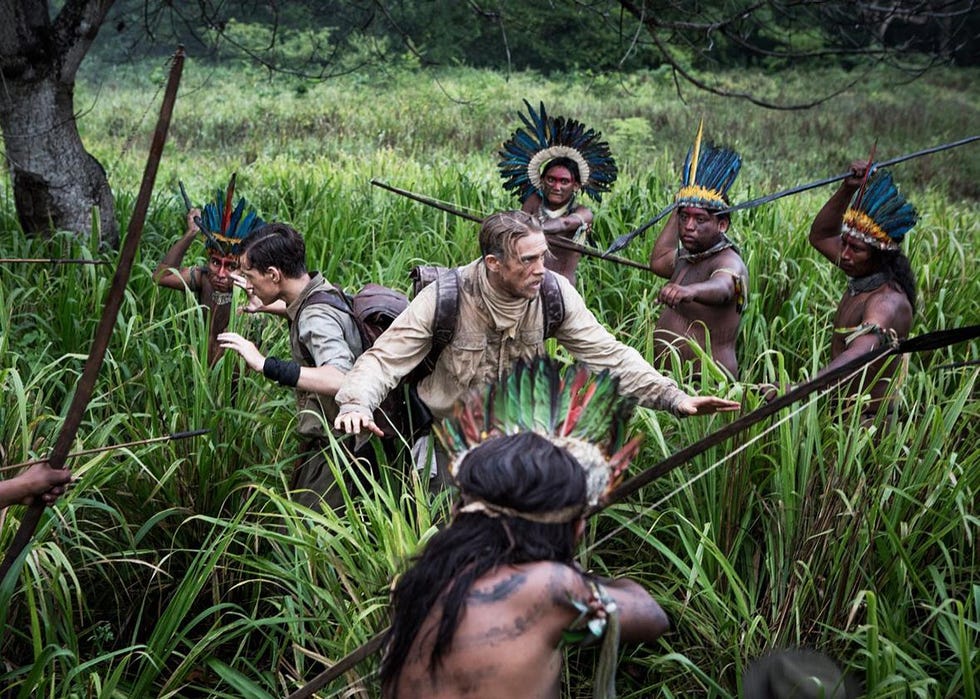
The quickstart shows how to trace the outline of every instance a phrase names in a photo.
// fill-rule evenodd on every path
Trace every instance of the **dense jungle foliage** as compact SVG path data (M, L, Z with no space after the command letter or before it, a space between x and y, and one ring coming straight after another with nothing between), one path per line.
M308 237L310 266L351 290L370 280L407 290L407 271L418 262L459 264L477 256L474 224L371 186L374 177L479 214L514 206L495 171L496 151L517 125L523 98L596 127L609 140L621 170L613 191L596 207L595 244L600 248L665 207L678 186L680 165L701 116L711 139L738 148L746 162L731 194L736 201L843 172L876 141L883 159L980 132L980 75L970 70L940 70L898 89L874 81L813 110L783 114L694 92L680 100L668 71L537 73L454 68L426 74L405 67L315 84L192 60L187 65L142 245L101 377L77 440L79 450L206 426L207 436L79 458L71 464L78 483L47 515L18 573L0 584L0 690L10 697L270 697L288 694L385 626L388 584L446 513L446 498L430 502L421 483L365 479L346 515L320 514L293 505L283 494L295 445L292 395L226 357L209 369L204 321L191 296L159 289L149 275L185 225L177 181L201 204L237 170L239 189L267 219L288 221ZM980 370L977 342L910 357L897 424L863 427L823 393L707 453L592 520L580 558L589 569L638 578L668 610L675 629L655 646L623 649L618 690L623 697L734 697L746 663L773 647L808 646L826 651L862 680L869 697L977 697L980 629L980 567L976 505L980 488ZM105 266L0 265L0 468L43 454L50 448L83 364L112 274L115 254L64 233L47 242L20 237L7 182L0 191L0 257L104 257ZM753 383L800 381L827 362L831 319L846 279L806 244L809 222L833 188L825 187L736 215L732 227L752 276L740 337L741 380L710 369L701 380L678 377L690 390L738 398L749 412L761 402ZM922 215L905 244L921 291L912 334L980 321L978 145L897 165L894 177ZM123 68L93 62L77 88L84 141L107 168L123 226L131 212L167 67L161 62ZM586 259L580 269L579 289L598 318L648 358L660 280L642 271ZM641 410L633 426L647 436L635 473L732 419L720 416L685 419ZM734 89L800 97L847 77L841 68L719 74ZM238 315L231 324L280 356L289 353L279 320ZM377 696L373 658L325 689L319 696ZM588 697L595 653L579 650L568 657L563 696ZM0 513L0 551L10 545L22 508ZM637 239L623 254L644 261L654 238Z

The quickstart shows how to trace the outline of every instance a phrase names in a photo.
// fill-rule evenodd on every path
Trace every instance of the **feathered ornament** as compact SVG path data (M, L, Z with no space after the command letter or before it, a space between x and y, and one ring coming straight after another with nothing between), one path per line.
M533 193L542 194L541 170L548 162L559 157L568 157L578 165L582 191L597 202L601 201L602 194L609 191L616 179L618 171L607 142L601 139L601 134L576 120L547 115L543 101L536 112L528 101L524 100L529 114L518 114L524 126L516 130L509 140L505 141L498 154L501 158L498 165L505 189L517 195L522 203Z
M552 358L539 358L529 362L520 362L497 383L471 392L456 404L453 417L433 426L437 435L452 459L450 471L455 475L461 462L469 450L492 438L528 431L538 433L569 452L586 471L589 503L592 507L615 486L639 448L641 436L626 442L626 427L635 406L635 401L618 393L618 379L605 371L595 376L581 363L564 367Z
M843 217L842 232L881 250L897 250L901 241L918 220L917 211L896 188L890 172L883 170L874 170L868 178L862 196L849 207Z
M695 140L686 157L683 170L682 186L675 198L675 207L690 206L712 210L720 210L728 207L727 194L739 173L741 165L741 156L733 150L703 142L703 119L699 124Z
M204 207L201 216L195 220L206 240L206 247L210 250L217 250L223 255L237 255L240 251L241 243L256 229L265 223L251 207L246 213L247 202L244 197L239 198L236 206L232 208L237 173L233 173L226 190L216 189L215 199Z

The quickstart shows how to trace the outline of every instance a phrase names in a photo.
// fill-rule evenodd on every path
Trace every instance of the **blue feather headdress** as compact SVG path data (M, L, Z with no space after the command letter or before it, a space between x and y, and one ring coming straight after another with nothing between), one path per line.
M239 198L237 205L232 208L237 173L233 173L226 190L216 189L215 199L204 207L201 215L196 221L206 240L206 249L219 251L222 255L239 255L242 242L256 229L265 223L253 209L245 210L248 205L244 197Z
M675 199L675 207L690 206L712 210L727 209L729 205L727 193L740 172L741 156L733 150L702 142L703 121L699 126L694 143L686 156L683 172L682 186Z
M520 114L524 127L518 128L498 153L501 158L498 165L505 189L518 195L522 203L533 193L541 193L541 170L552 160L559 157L569 157L578 166L582 191L597 202L601 201L602 194L610 190L617 177L618 171L607 142L601 139L601 134L575 120L547 115L543 102L537 113L528 101L524 100L529 115Z
M635 400L619 394L617 379L606 372L594 375L580 364L563 367L552 358L538 358L530 362L520 362L496 384L472 391L455 405L453 417L433 427L453 461L450 470L454 475L469 450L492 438L532 431L571 453L586 472L590 505L595 505L616 483L638 450L640 437L627 441L626 427L635 407Z
M918 217L916 210L897 189L889 172L881 170L876 170L870 175L863 193L859 193L856 199L843 215L842 233L853 236L860 240L881 250L895 250L908 231L916 224Z

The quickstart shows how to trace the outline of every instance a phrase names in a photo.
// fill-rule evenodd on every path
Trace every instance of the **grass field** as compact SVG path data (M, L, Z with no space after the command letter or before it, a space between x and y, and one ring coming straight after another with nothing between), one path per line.
M207 437L80 458L72 464L79 483L45 519L18 576L0 585L0 695L15 697L282 697L383 628L388 582L439 520L443 502L430 507L423 492L368 481L345 517L306 512L282 497L294 448L292 395L251 373L233 391L234 355L208 369L202 316L190 297L154 287L149 273L184 228L178 179L200 204L236 170L240 189L267 219L288 221L308 237L310 266L351 290L371 280L406 290L413 264L467 262L477 255L475 224L372 187L375 177L479 215L514 206L495 171L496 149L517 125L523 99L586 122L607 136L621 168L618 182L596 210L595 242L600 248L665 207L678 185L680 165L701 116L709 138L739 149L746 163L732 193L735 202L844 171L877 140L880 159L980 133L980 72L940 70L902 86L878 82L807 112L774 112L689 91L680 99L669 74L654 72L622 76L499 74L468 70L357 76L317 86L189 61L142 245L97 390L79 431L78 449L206 427ZM975 343L911 357L896 429L864 428L819 395L693 461L592 521L582 561L599 572L636 577L648 586L673 619L674 630L655 646L624 650L618 691L625 697L734 697L745 665L770 648L803 645L827 651L864 681L868 697L976 697L980 656L980 564L976 505L980 488L980 368L948 365L980 357ZM747 412L760 403L751 383L806 379L827 361L832 315L846 280L807 246L808 223L832 190L826 187L737 215L732 226L752 276L740 337L741 383L710 370L689 389L741 399ZM0 466L17 463L49 450L86 357L113 267L0 265ZM895 179L922 214L906 245L921 292L912 334L980 322L978 145L896 166ZM129 219L167 66L90 69L77 93L82 136L109 173L123 227ZM578 286L595 314L622 339L650 357L660 281L642 271L586 259ZM687 420L640 410L634 427L647 435L636 473L732 419L721 415ZM25 240L17 231L9 182L2 183L0 256L114 256L88 239ZM843 77L827 72L730 75L732 87L768 94L806 95ZM279 356L289 353L282 326L274 319L236 317L232 323ZM371 660L322 692L321 696L376 696ZM571 654L564 697L588 697L594 653ZM0 513L0 551L10 545L21 510ZM622 253L644 261L653 242L651 234Z

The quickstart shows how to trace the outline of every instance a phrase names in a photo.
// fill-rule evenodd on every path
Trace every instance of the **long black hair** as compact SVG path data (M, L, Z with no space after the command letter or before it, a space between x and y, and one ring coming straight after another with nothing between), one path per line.
M392 595L392 623L385 640L385 651L380 670L382 687L387 697L395 691L406 658L418 632L436 603L441 600L443 608L429 662L429 671L435 673L442 659L449 651L472 584L489 570L501 565L540 561L573 562L576 522L546 524L508 516L490 517L481 513L459 513L449 526L437 533L398 581ZM462 461L456 480L464 499L475 499L525 513L543 513L586 503L586 483L583 469L569 453L537 434L527 432L490 439L472 450Z
M890 275L892 280L896 282L907 297L914 312L917 296L915 276L908 259L901 250L881 251L880 256L882 269Z

